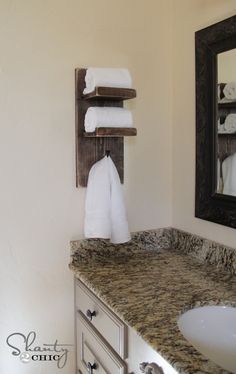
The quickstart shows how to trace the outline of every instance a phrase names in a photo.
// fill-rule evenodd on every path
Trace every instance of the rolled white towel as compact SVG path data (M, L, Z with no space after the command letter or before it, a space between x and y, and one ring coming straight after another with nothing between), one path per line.
M218 84L217 88L217 92L218 100L219 102L221 100L220 93L221 93L220 89L220 85Z
M218 133L220 134L225 133L225 130L224 123L221 123L219 118L217 123L218 125Z
M94 132L97 127L133 127L133 122L132 113L128 109L116 107L89 107L85 115L85 121L84 126L86 132Z
M132 88L132 81L131 76L128 69L122 68L92 68L92 67L87 69L85 79L86 86L83 92L84 94L88 94L94 90L96 86L110 87L127 88Z
M220 101L222 100L226 97L225 96L223 91L226 84L227 83L219 83L218 86L218 102L222 102Z
M236 82L230 82L226 84L223 90L224 96L225 94L226 99L231 100L236 100Z
M227 133L235 133L236 131L236 113L231 113L226 116L224 127L225 129L226 134Z

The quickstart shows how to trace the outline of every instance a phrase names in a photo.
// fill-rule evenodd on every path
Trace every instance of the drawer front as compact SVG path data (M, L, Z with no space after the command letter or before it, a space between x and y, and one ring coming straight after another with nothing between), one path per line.
M78 280L76 280L76 309L81 311L91 323L105 339L111 346L120 356L122 358L126 358L126 346L127 326L113 313L81 282ZM91 313L89 318L88 314Z
M77 310L77 319L76 323L77 327L77 371L83 374L127 374L126 364L113 350L106 342L102 337L93 327L87 320L81 312Z

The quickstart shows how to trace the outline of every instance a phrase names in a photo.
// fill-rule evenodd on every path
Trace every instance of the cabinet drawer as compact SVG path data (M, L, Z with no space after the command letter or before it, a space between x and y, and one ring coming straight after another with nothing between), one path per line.
M80 311L77 311L76 323L77 327L77 370L83 374L88 374L88 372L95 374L127 374L126 364L117 354L106 342L100 334L95 330L91 324ZM88 366L94 369L89 372Z
M76 283L76 309L82 312L90 322L98 331L118 354L119 354L121 358L126 358L126 340L127 328L125 324L112 312L81 282L77 278ZM89 313L95 314L89 318L88 314Z

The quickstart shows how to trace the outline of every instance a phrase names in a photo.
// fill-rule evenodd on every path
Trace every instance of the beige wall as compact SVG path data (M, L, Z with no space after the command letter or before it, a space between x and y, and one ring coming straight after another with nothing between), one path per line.
M235 82L236 80L236 70L235 65L236 67L236 49L234 49L229 51L221 53L218 56L218 83L222 83Z
M31 0L0 0L0 159L1 181L0 208L0 296L0 372L23 374L56 373L55 365L48 363L22 364L17 357L13 357L5 342L7 335L16 331L27 333L32 329L38 333L37 344L52 343L57 338L60 343L73 343L73 278L67 267L69 260L69 240L83 237L83 221L85 189L75 189L74 140L74 67L99 66L126 67L130 69L138 95L137 100L128 104L134 111L135 124L138 129L138 138L126 140L125 159L125 192L131 228L133 230L171 225L171 86L172 82L171 29L171 0L68 0L49 0L45 1ZM73 370L73 361L71 353L67 366L59 372L71 374Z
M235 14L236 8L236 0L230 0L223 1L219 0L174 0L174 34L173 42L174 46L173 57L174 66L173 95L173 187L173 226L189 231L234 247L236 246L236 237L235 230L219 225L195 218L194 217L195 178L195 87L194 32L202 28L231 16Z

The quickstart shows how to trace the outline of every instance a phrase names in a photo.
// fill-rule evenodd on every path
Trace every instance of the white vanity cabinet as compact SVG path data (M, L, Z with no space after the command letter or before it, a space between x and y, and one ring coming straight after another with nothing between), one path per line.
M76 374L138 374L142 373L151 374L175 374L177 373L165 360L137 335L135 331L118 318L109 308L102 303L100 299L96 296L79 280L75 277L75 313L76 335ZM148 366L147 363L156 363Z
M126 355L126 348L125 344L127 343L126 334L127 336L127 326L113 313L80 281L76 280L76 289L75 302L77 311L79 311L85 316L87 320L102 336L109 344L120 357L124 359Z

